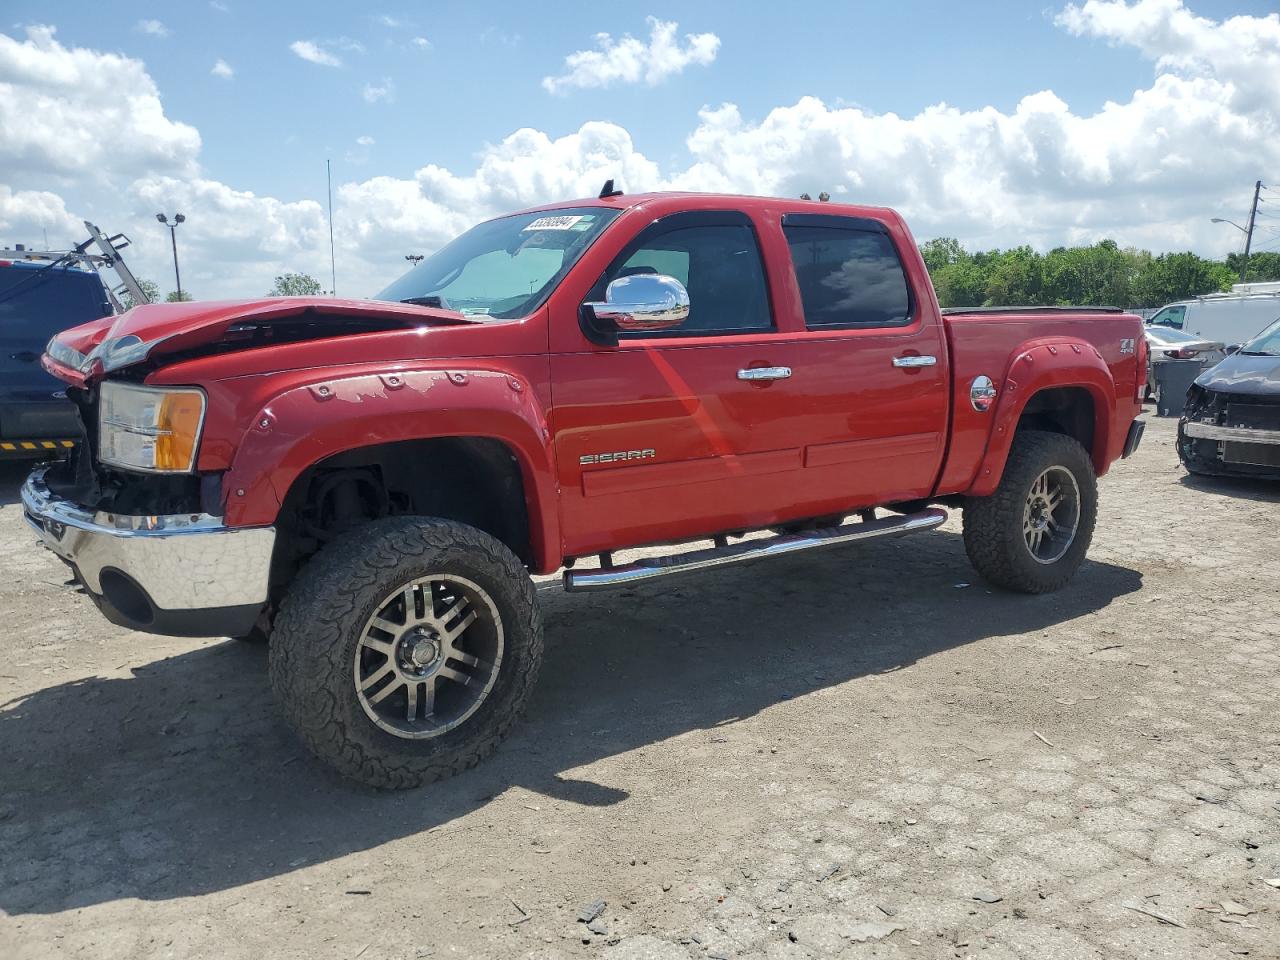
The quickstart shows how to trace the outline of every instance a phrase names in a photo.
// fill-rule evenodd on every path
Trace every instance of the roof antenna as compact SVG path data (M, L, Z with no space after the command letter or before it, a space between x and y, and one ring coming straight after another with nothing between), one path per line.
M622 189L615 189L613 178L606 180L598 196L599 199L606 199L623 195Z

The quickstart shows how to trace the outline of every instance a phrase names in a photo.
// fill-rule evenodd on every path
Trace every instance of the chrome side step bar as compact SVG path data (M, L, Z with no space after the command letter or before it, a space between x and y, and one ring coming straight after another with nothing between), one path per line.
M767 557L778 556L823 547L882 537L898 535L936 528L947 520L947 512L941 509L931 508L916 513L791 534L778 535L765 539L747 541L680 554L646 558L621 566L584 570L565 570L563 581L565 590L576 592L601 590L633 584L654 578Z

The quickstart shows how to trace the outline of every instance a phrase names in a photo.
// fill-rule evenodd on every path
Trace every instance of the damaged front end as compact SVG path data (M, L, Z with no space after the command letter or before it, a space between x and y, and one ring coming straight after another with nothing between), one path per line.
M96 386L67 391L80 413L82 439L68 459L36 468L22 488L23 515L46 547L71 566L76 578L109 621L134 630L177 636L240 636L251 632L266 606L275 532L271 527L228 528L221 518L220 474L144 475L100 464Z
M1177 447L1179 458L1190 473L1205 475L1280 479L1280 394L1221 392L1198 384L1192 386L1178 430Z

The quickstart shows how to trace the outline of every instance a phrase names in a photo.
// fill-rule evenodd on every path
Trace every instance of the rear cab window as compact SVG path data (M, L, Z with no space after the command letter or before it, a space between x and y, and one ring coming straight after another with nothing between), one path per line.
M914 303L904 266L892 240L881 222L866 218L819 214L790 214L783 217L782 223L803 305L805 325L809 329L852 329L906 326L914 320Z

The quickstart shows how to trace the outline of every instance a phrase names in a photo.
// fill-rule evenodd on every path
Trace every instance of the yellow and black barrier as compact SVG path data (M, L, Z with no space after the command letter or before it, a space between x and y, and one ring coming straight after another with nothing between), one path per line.
M71 439L40 439L36 440L0 440L0 459L23 458L63 455L76 446L76 441Z

